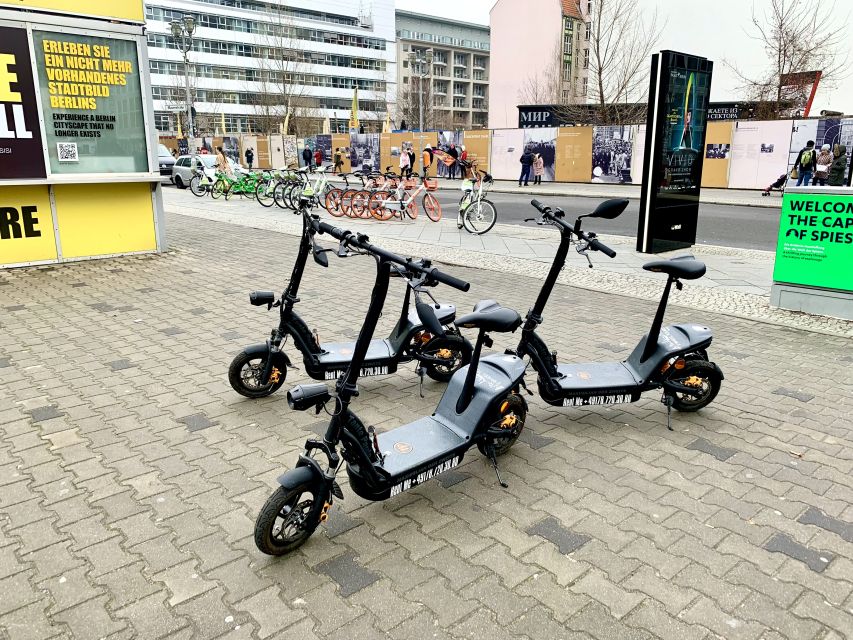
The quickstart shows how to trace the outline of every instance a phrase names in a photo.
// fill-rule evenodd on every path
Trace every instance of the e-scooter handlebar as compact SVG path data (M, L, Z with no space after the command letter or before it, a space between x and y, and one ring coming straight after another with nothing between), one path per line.
M429 278L457 289L466 293L470 288L469 283L442 272L435 268L426 266L421 262L408 260L398 255L370 243L367 236L340 229L329 224L315 219L315 228L321 233L325 233L337 239L346 245L362 250L404 267L410 271L424 274Z
M616 252L596 238L594 234L591 236L587 233L583 231L576 231L572 225L561 218L554 215L550 207L544 205L536 199L532 199L530 204L540 212L544 218L578 237L579 239L587 242L590 249L601 252L611 258L615 258Z

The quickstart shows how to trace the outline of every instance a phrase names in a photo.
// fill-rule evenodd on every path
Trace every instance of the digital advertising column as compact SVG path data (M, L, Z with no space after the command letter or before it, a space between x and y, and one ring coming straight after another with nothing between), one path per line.
M163 214L150 91L146 77L147 57L143 32L144 18L142 0L95 1L41 0L0 0L0 267L23 266L164 250Z

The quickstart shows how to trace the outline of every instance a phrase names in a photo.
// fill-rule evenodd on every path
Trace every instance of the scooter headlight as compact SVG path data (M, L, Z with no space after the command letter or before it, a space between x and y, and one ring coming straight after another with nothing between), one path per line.
M325 384L319 383L318 384L298 385L287 392L287 401L290 408L299 411L304 411L313 408L322 406L331 399L331 394Z

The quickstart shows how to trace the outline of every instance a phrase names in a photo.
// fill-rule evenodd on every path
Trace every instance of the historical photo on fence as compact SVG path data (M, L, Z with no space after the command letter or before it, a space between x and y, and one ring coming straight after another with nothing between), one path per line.
M555 177L556 151L556 144L557 128L528 128L524 130L524 147L532 153L541 156L544 166L542 177L542 181L554 181Z
M773 153L776 145L767 143L762 143L760 146L760 152L763 153Z
M706 152L705 159L728 159L731 149L731 144L706 144Z
M592 182L621 183L632 183L632 173L633 127L626 125L621 126L600 126L594 127L593 136L592 159Z
M333 164L332 151L332 137L328 134L320 134L315 137L315 150L318 149L322 152L322 161L324 165Z
M437 146L436 150L452 156L451 149L455 149L456 155L461 155L461 132L455 131L439 131ZM438 177L446 178L455 175L459 175L459 173L442 160L435 163Z
M351 134L350 160L353 171L357 170L368 171L378 171L380 168L380 138L379 134Z

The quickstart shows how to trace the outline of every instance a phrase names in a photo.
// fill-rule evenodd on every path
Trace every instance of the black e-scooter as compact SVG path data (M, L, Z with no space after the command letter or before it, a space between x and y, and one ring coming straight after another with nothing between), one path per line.
M614 219L629 205L625 198L604 201L590 214L578 217L573 225L564 221L562 209L552 210L534 199L531 203L540 213L538 218L530 219L541 225L553 225L561 231L561 241L550 270L535 303L526 316L519 345L514 353L521 357L529 356L531 364L538 374L538 391L543 400L551 405L568 407L625 403L637 401L644 391L663 389L662 403L667 407L668 423L672 407L680 411L696 411L709 404L716 397L724 375L715 363L709 361L707 350L712 341L712 332L707 326L695 324L679 324L661 327L672 285L682 289L681 280L697 279L705 274L705 265L689 256L650 262L642 266L645 270L667 274L667 281L650 329L626 360L618 362L571 364L558 364L556 351L550 351L535 329L543 322L542 313L564 264L570 246L575 243L578 253L586 257L592 267L587 251L600 251L612 258L616 253L597 239L596 234L582 231L581 222L585 217Z
M279 487L267 500L255 522L255 543L264 554L281 555L298 548L328 516L333 497L344 498L335 476L345 461L351 489L358 495L370 501L384 500L420 484L460 464L466 451L476 445L491 461L497 473L496 456L506 452L519 437L526 418L527 403L518 393L525 367L523 360L513 355L495 354L480 358L482 346L491 344L488 332L512 332L522 324L519 314L492 301L480 301L473 312L458 319L460 326L479 330L471 364L455 372L434 414L377 435L372 427L366 427L351 409L351 401L358 393L356 384L386 297L392 266L399 265L407 273L415 274L416 282L444 283L466 292L470 285L420 262L411 262L370 244L366 236L352 234L320 222L319 229L340 240L342 247L373 256L378 266L370 304L347 371L338 379L334 395L325 384L298 385L288 392L288 401L293 410L326 409L332 417L322 440L309 439L296 467L278 478ZM437 334L441 329L431 306L420 302L416 308L422 322Z
M288 336L292 336L296 348L302 353L305 370L311 378L318 380L335 380L346 370L353 356L354 343L320 343L317 333L312 333L294 308L309 253L313 254L316 263L328 267L327 255L315 242L318 218L310 214L307 200L301 199L300 209L303 219L303 228L298 254L288 285L278 300L272 291L255 291L250 294L251 305L280 309L280 322L266 342L247 347L234 358L229 368L229 382L236 392L250 398L266 397L277 391L284 383L288 367L292 366L289 358L282 348ZM426 329L410 306L412 294L419 303L421 294L433 298L425 289L432 283L424 282L416 286L408 284L398 321L388 337L371 341L360 370L360 376L376 376L396 373L399 364L417 360L419 373L441 382L447 382L455 371L470 361L473 346L458 331L454 325L456 310L455 305L434 303L432 307L440 325L444 328L441 335ZM402 275L398 269L393 275Z

